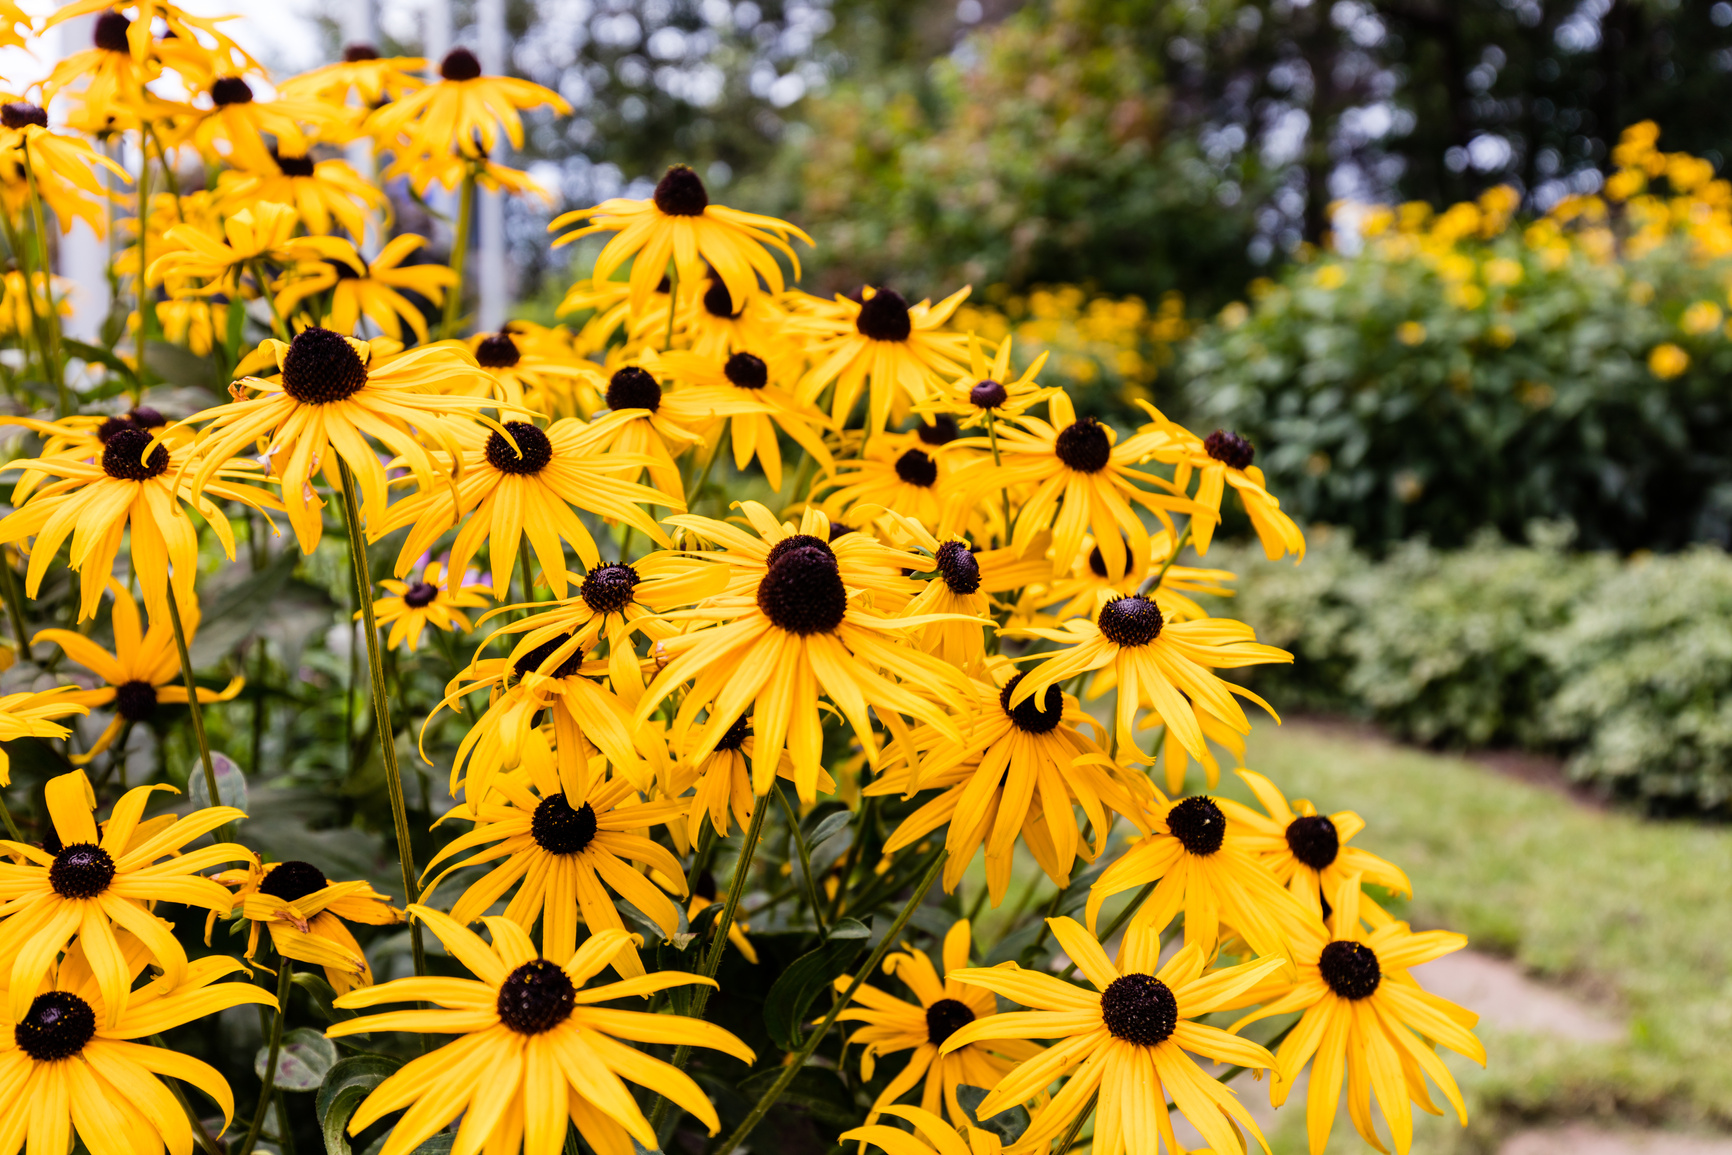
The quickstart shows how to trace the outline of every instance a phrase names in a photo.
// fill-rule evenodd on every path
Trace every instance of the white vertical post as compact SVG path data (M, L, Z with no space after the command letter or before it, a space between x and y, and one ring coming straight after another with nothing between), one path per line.
M507 298L503 193L483 191L479 193L478 329L484 332L497 331L505 321ZM506 71L506 35L504 0L478 0L476 7L478 30L479 61L484 75L503 75ZM508 147L501 143L495 150L496 155Z
M361 45L376 46L377 32L375 13L375 0L347 0L343 13L345 45ZM345 146L345 155L349 164L365 180L373 182L377 171L371 138L363 136ZM353 238L369 259L376 254L381 242L376 223L369 223L366 236Z
M101 328L110 308L110 284L107 276L108 246L83 220L74 220L70 232L61 237L58 254L58 273L73 283L71 298L72 315L64 321L64 331L73 338L93 343L99 342ZM95 16L81 16L67 21L52 31L52 39L43 46L50 63L89 45L94 29Z

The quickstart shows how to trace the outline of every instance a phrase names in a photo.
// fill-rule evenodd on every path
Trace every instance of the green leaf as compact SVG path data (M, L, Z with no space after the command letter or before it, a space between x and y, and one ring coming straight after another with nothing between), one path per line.
M147 341L144 358L146 366L169 384L199 388L215 392L224 384L217 379L221 376L211 358L199 356L182 347L164 341Z
M284 1035L278 1056L275 1077L275 1086L286 1091L314 1091L320 1089L326 1076L338 1061L336 1045L320 1031L309 1028L297 1028ZM269 1046L261 1046L255 1056L255 1073L262 1081L269 1059Z
M296 972L290 980L306 993L316 1012L327 1021L336 1022L355 1017L354 1011L335 1008L334 1003L336 992L323 976L313 972Z
M95 345L67 337L62 337L63 345L68 352L88 362L101 364L120 376L131 385L136 386L137 382L136 375L132 368L111 351Z
M764 1021L771 1038L785 1050L796 1050L801 1044L802 1028L807 1011L818 996L846 971L865 945L868 930L856 920L843 918L823 945L797 959L776 980L765 999Z
M1020 1140L1030 1123L1030 1113L1022 1105L1015 1105L983 1120L976 1114L980 1105L990 1093L988 1089L967 1084L959 1084L956 1091L958 1103L974 1126L998 1133L1003 1144L1008 1146Z
M344 1058L330 1068L319 1088L315 1105L328 1155L351 1155L346 1133L347 1124L362 1100L401 1065L394 1060L374 1054Z
M777 1101L777 1105L798 1107L809 1113L815 1121L840 1129L855 1125L861 1116L853 1101L853 1097L834 1070L806 1065L797 1072ZM756 1073L739 1084L739 1090L750 1102L759 1099L784 1072L780 1066Z

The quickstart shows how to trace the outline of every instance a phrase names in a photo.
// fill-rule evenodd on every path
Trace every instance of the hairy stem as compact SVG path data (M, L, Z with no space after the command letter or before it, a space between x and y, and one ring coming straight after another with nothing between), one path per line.
M476 182L474 164L467 166L460 188L458 211L454 229L453 245L450 257L450 268L456 275L456 283L449 289L444 305L440 335L441 340L455 337L461 306Z
M203 721L193 670L174 583L171 577L167 585L167 603L183 679L186 688L191 725L200 755L211 806L222 805L214 770L214 766Z
M771 788L785 813L796 849L807 899L820 935L827 936L826 922L820 904L816 881L812 874L810 852L797 814L778 781Z
M235 1155L250 1155L256 1144L275 1089L275 1081L283 1031L292 987L292 961L279 955L278 960L280 967L277 990L277 1008L271 1031L264 1079L256 1108L247 1133ZM279 1126L286 1125L286 1120L279 1117Z

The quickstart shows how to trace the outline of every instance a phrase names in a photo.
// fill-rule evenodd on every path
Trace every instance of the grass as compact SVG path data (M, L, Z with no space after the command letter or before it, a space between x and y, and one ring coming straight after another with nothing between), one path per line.
M1598 1117L1611 1126L1655 1126L1732 1131L1732 828L1644 818L1585 807L1555 790L1519 781L1466 760L1403 748L1345 727L1261 725L1250 740L1247 763L1295 797L1309 797L1324 811L1353 808L1368 824L1356 842L1405 868L1416 891L1406 915L1416 926L1460 930L1478 950L1505 956L1630 1026L1627 1042L1599 1047L1486 1032L1488 1068L1452 1062L1469 1098L1471 1127L1421 1117L1415 1151L1492 1151L1509 1132L1525 1126ZM1272 1143L1278 1155L1305 1150L1303 1109L1294 1103L1281 1112ZM1336 1124L1330 1151L1368 1151L1342 1113ZM1234 778L1222 791L1249 801L1242 784ZM1262 1097L1263 1087L1248 1083L1241 1092Z

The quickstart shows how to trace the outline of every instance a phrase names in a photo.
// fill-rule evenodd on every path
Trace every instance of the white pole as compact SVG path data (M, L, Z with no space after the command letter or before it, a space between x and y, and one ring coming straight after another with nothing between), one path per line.
M349 0L344 9L344 27L345 45L376 46L377 34L374 0ZM373 182L377 172L372 142L369 137L362 137L346 145L345 156L350 166L365 180ZM369 259L376 254L380 244L376 222L369 222L366 236L354 238Z
M484 332L497 331L505 321L507 297L503 194L482 190L479 199L478 329ZM484 75L503 75L506 71L506 36L504 0L478 0L476 7L479 46L479 61ZM502 144L495 151L497 155L507 147Z
M99 342L102 325L110 309L110 286L107 274L108 247L83 220L75 220L70 231L60 238L58 273L72 282L72 315L64 322L64 331L73 338L93 343ZM55 29L52 42L42 46L54 61L88 46L94 30L95 16L83 16L69 20Z

